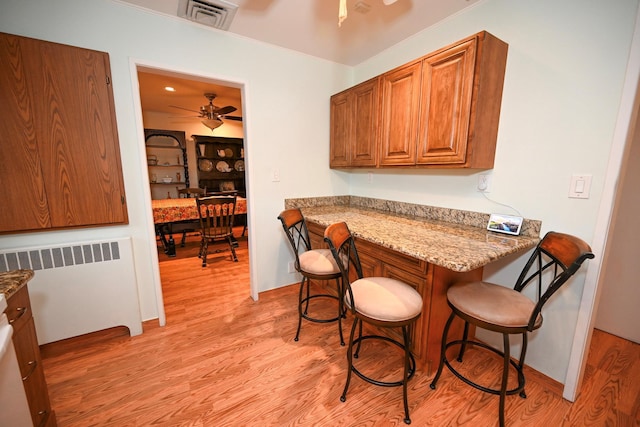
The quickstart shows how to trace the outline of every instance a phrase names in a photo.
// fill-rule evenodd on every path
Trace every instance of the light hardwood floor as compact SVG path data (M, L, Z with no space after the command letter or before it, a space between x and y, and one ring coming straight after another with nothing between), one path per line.
M155 321L145 322L143 335L130 338L125 329L115 329L42 346L43 360L52 403L61 426L403 426L402 389L375 387L354 376L345 404L339 401L346 373L345 348L339 345L336 324L303 324L300 341L295 343L297 285L260 293L259 302L249 298L248 254L245 239L241 239L238 253L239 263L231 263L228 251L211 256L207 268L201 268L198 258L161 259L160 265L167 319L166 327L159 327ZM599 331L595 331L581 395L574 404L562 399L558 386L529 370L527 376L527 398L509 397L505 406L508 426L640 426L640 346ZM419 370L410 384L409 396L412 426L497 426L497 397L472 389L445 370L435 391L428 388L431 378ZM491 356L470 351L464 363L488 379L499 370L499 362ZM366 369L377 369L381 363L363 358ZM194 254L193 243L190 248L178 248L179 254ZM352 322L348 318L343 330L347 333ZM393 361L391 355L383 362Z

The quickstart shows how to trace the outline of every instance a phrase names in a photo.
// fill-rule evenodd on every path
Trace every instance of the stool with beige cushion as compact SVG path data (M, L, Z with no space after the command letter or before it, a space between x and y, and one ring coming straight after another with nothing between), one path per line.
M347 380L340 400L345 402L352 372L362 379L374 385L389 387L402 386L405 414L404 423L410 424L407 390L408 381L413 377L416 367L415 360L410 350L410 334L409 327L414 324L421 314L423 302L419 293L411 286L401 281L386 277L363 277L362 268L353 237L345 222L329 225L325 231L325 239L342 274L345 291L344 302L354 316L354 320L349 339L347 354L348 365ZM392 381L375 379L359 370L353 363L353 358L358 358L362 343L368 340L389 343L401 349L404 361L402 380ZM383 329L396 328L401 329L403 341L400 342L387 336L369 334L363 336L363 322ZM355 339L356 329L360 331ZM355 343L357 349L352 349Z
M323 248L312 249L306 222L300 209L295 208L282 211L278 217L281 222L294 253L295 259L295 268L302 276L299 293L298 308L299 316L297 330L294 340L298 341L301 327L302 319L318 323L328 323L337 321L339 330L340 344L344 345L341 320L345 315L342 299L343 292L341 279L342 275L329 249ZM309 306L312 301L327 300L337 300L337 307L336 316L328 318L315 317L309 314ZM336 294L324 293L311 294L311 280L329 281L336 280Z
M513 289L486 282L463 282L454 284L447 290L447 300L452 312L444 328L441 346L441 358L437 372L430 386L434 390L445 365L456 376L466 383L485 392L499 395L499 426L504 426L504 409L506 396L516 394L525 399L525 380L523 369L527 346L527 334L541 327L543 319L541 309L548 300L581 266L586 259L594 258L589 245L580 239L570 235L550 231L539 243L523 269ZM500 389L492 389L479 384L461 374L447 357L446 351L450 346L460 345L457 361L461 364L467 346L471 345L494 352L503 357L503 369ZM482 342L469 339L469 324L478 328L501 333L503 338L503 351L496 349ZM462 340L447 341L448 330L456 316L465 321ZM522 335L522 347L518 362L511 360L509 336L515 334ZM511 389L507 389L510 366L516 369L518 385ZM525 290L534 294L530 297L521 291Z

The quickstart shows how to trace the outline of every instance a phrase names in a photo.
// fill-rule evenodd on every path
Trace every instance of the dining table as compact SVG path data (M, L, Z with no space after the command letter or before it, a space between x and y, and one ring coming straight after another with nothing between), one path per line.
M172 198L168 199L160 199L152 200L152 210L156 233L162 243L165 253L170 256L175 256L175 244L172 238L167 239L167 234L171 235L174 224L194 222L199 220L199 216L196 202L196 198ZM235 216L243 215L247 215L247 202L245 197L236 197ZM244 224L242 235L246 233L246 218Z

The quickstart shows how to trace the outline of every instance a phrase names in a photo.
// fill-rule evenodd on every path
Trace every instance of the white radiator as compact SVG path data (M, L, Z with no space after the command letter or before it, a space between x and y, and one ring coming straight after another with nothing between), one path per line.
M11 249L0 251L0 272L18 269L31 269L35 271L35 275L28 285L39 345L117 326L127 326L132 336L143 333L136 280L133 262L131 239L115 239L105 241L79 242L66 245L32 248Z

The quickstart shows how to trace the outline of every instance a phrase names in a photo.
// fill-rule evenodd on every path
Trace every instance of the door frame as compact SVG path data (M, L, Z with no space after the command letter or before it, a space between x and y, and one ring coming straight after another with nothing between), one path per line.
M563 392L563 397L569 401L574 402L579 392L583 377L597 310L598 299L606 258L607 248L612 243L608 241L608 234L613 216L619 180L625 153L630 143L635 120L634 111L637 111L640 101L636 96L638 87L640 83L640 8L637 9L634 33L631 42L630 51L617 119L615 127L600 205L591 248L596 255L594 260L589 261L576 326Z
M245 173L247 208L246 222L248 230L253 229L253 212L251 208L250 163L251 159L250 152L250 147L247 136L249 132L246 119L248 115L247 88L246 82L239 80L232 80L228 77L223 77L199 70L180 69L172 65L162 64L136 59L130 59L130 67L134 105L134 110L137 120L137 132L139 141L144 141L144 129L138 74L141 69L150 70L156 70L160 73L171 74L184 79L195 79L209 81L213 84L232 87L240 89L243 109L243 134L245 154ZM155 292L159 325L163 327L166 323L166 318L160 273L151 202L151 193L148 174L143 174L145 198L142 202L145 206L148 243L148 249L151 254L153 284ZM258 292L256 288L255 261L253 256L255 244L254 233L250 232L248 237L249 255L250 295L253 300L258 300ZM146 168L146 157L144 143L139 145L140 153L140 168Z

